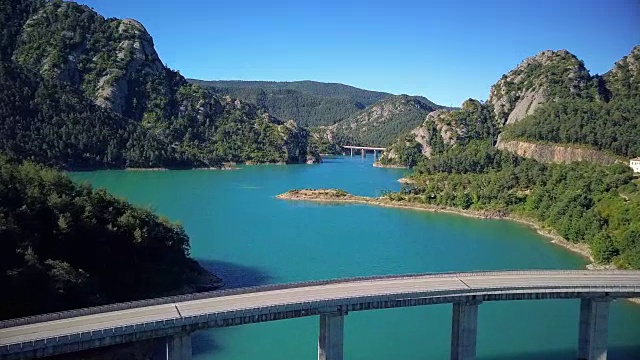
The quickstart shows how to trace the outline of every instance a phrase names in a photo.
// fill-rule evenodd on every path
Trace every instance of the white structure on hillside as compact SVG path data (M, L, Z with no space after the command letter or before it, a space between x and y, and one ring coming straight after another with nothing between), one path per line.
M633 169L634 173L640 173L640 157L637 157L630 160L630 167Z

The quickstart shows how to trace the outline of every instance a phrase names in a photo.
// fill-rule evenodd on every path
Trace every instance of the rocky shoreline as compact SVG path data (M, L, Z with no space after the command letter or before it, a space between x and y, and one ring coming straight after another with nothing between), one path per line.
M376 161L373 163L373 167L384 168L404 169L408 169L409 168L408 166L391 164L383 164L378 161Z
M276 196L279 199L298 201L308 201L330 203L342 203L363 204L377 206L417 210L460 215L468 217L483 219L501 219L513 221L532 227L537 233L550 239L552 243L560 246L568 250L576 253L588 259L591 263L587 265L587 269L593 270L606 269L615 269L615 266L610 264L600 264L596 263L587 244L581 244L571 243L558 234L551 230L545 228L540 224L532 220L519 217L510 214L487 211L464 210L455 208L423 204L406 201L393 200L382 197L377 198L353 195L338 189L299 189L291 190ZM628 299L632 302L640 305L640 298L636 299Z

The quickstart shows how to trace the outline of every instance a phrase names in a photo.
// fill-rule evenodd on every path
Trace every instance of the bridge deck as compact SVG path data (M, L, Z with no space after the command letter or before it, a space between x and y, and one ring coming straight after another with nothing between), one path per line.
M342 146L343 148L348 149L354 149L358 150L362 149L367 150L372 150L383 151L387 148L379 147L361 146L357 146L345 145L347 146Z
M370 279L355 279L303 286L299 285L272 290L258 288L248 292L229 295L213 293L210 298L191 300L47 321L38 321L36 316L31 323L0 328L0 355L13 352L11 344L38 346L37 341L44 339L59 343L73 341L72 336L83 333L91 339L110 334L115 335L120 330L126 333L128 328L149 331L147 324L156 330L163 327L182 327L186 324L200 324L199 328L219 326L228 326L293 317L316 315L324 310L333 311L340 308L344 311L365 310L373 307L365 304L381 304L377 308L407 306L460 301L471 297L484 301L541 298L576 298L594 296L606 296L612 298L640 297L640 271L514 271L508 272L459 273L386 277ZM409 303L408 299L419 299L422 303ZM281 313L287 315L279 317L275 313Z

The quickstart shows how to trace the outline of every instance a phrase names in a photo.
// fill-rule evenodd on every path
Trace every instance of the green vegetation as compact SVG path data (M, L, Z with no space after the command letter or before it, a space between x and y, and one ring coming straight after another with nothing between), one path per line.
M429 113L439 107L421 97L398 95L381 100L348 119L336 124L335 133L343 137L351 139L352 144L367 146L387 146L400 136L407 134L413 129L422 124Z
M189 83L177 72L163 66L153 48L153 41L140 24L131 20L105 19L86 6L56 0L45 2L24 0L18 4L8 0L0 0L0 19L11 19L2 34L7 53L0 60L0 149L14 158L31 160L64 169L84 169L138 167L218 167L224 162L304 162L316 155L308 149L308 132L304 129L281 121L252 106L230 98L217 98L203 88Z
M637 220L640 215L640 186L635 182L631 169L625 165L604 166L582 163L568 165L544 164L497 150L487 142L475 141L463 147L456 147L431 159L426 159L416 167L416 172L412 177L414 183L405 187L401 193L386 195L391 199L468 209L490 211L500 215L514 215L535 220L553 229L566 239L576 243L583 242L589 244L597 261L614 263L622 267L640 268L640 224Z
M392 95L387 93L365 90L337 83L325 83L310 81L284 82L254 81L205 81L189 79L190 82L206 87L214 93L222 96L227 95L255 104L281 119L293 120L303 126L313 127L333 124L353 116L364 108Z
M603 77L598 75L590 76L582 63L571 55L545 66L529 66L522 82L528 84L541 77L545 79L544 96L555 101L548 101L518 123L505 127L504 132L505 139L521 139L540 142L585 145L604 151L627 157L634 157L640 155L640 145L637 140L640 136L640 74L638 64L640 60L640 46L636 46L629 55L617 63L614 68Z
M189 257L189 239L181 226L155 215L148 210L136 207L115 198L102 190L93 190L88 185L78 186L63 174L28 162L20 164L0 155L0 283L3 289L3 295L0 300L0 319L10 318L62 310L212 288L217 285L218 279L208 273Z

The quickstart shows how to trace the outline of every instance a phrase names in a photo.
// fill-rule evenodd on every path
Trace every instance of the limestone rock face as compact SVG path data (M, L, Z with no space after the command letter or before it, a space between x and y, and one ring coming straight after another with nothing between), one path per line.
M433 141L437 138L445 144L443 145L452 146L458 142L458 137L462 136L467 132L463 125L457 123L452 115L454 112L447 110L437 110L428 114L427 118L422 125L412 130L411 134L421 146L422 150L422 154L429 158L433 155Z
M124 39L119 42L116 46L117 66L107 69L103 77L99 80L96 92L95 102L100 106L111 110L121 115L124 115L125 107L125 100L129 92L129 81L137 72L148 72L156 74L161 72L165 69L154 47L153 40L141 23L131 19L120 20L117 27L119 36Z
M491 89L488 101L493 107L496 118L503 125L516 123L532 113L541 105L558 97L576 95L588 88L591 78L583 63L577 57L565 50L554 51L546 50L532 57L527 58L513 70L503 76Z
M550 163L568 163L585 161L603 165L611 165L620 160L615 157L596 150L573 147L557 145L543 144L534 143L522 141L501 141L495 146L501 150L505 150L523 157L530 158L541 162Z

